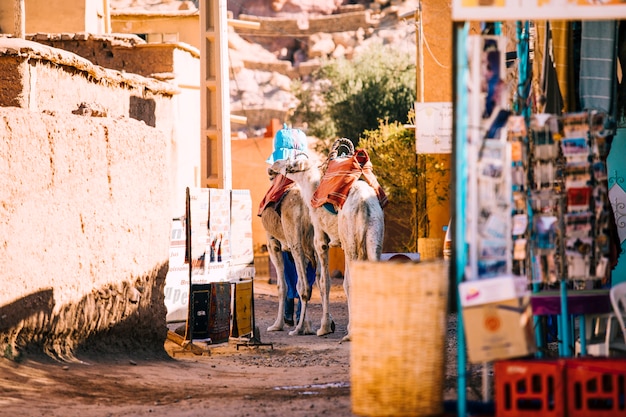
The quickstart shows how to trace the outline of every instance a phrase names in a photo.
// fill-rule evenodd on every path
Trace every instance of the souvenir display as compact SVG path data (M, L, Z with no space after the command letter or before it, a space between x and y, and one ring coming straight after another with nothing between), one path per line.
M609 201L607 193L606 156L608 149L606 138L608 132L604 129L606 116L596 112L577 112L563 115L559 117L541 114L533 116L530 124L529 165L528 175L530 187L529 192L533 219L531 245L532 281L550 286L562 278L568 279L571 287L576 289L593 288L607 273Z
M475 197L469 199L475 203L475 209L469 211L476 220L470 224L468 235L470 246L469 270L475 278L487 278L510 274L529 277L529 282L544 287L554 287L562 279L566 279L571 288L595 288L607 273L609 203L607 183L606 155L608 151L605 115L597 112L579 112L564 115L536 114L531 117L528 130L523 116L507 115L495 135L488 132L474 137L475 166L469 179L475 183ZM485 132L486 126L482 125L481 131Z

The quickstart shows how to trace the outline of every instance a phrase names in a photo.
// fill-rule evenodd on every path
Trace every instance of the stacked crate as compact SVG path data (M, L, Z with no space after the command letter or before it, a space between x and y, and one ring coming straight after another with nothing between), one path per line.
M553 417L583 417L587 416L602 417L614 417L626 415L626 359L610 358L573 358L569 359L541 360L509 360L496 362L494 366L495 378L496 412L497 417L528 417L532 416Z

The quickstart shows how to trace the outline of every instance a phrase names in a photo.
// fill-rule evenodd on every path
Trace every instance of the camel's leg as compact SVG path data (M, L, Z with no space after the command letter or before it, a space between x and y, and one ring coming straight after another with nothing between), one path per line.
M304 255L303 249L298 247L296 248L292 248L292 252L298 277L296 288L302 304L301 312L297 326L288 334L293 335L310 334L310 329L307 325L306 314L308 304L311 294L311 287L308 281L307 274L307 265L308 261Z
M321 325L317 332L317 336L322 336L333 332L334 327L330 313L330 288L331 284L329 270L329 258L328 254L329 246L325 236L319 236L315 235L315 246L318 257L318 268L320 269L319 278L319 285L322 303L322 312Z
M295 329L289 332L289 335L309 335L314 333L311 327L310 321L306 318L308 303L310 301L306 300L306 301L301 298L301 304L302 302L300 317Z
M267 331L282 331L284 327L285 298L287 293L287 285L284 273L284 262L281 250L281 246L279 242L272 238L268 239L269 256L271 261L275 268L277 276L278 306L277 317L273 325L267 328Z
M345 271L343 285L344 291L346 295L347 299L348 315L347 334L342 338L342 342L351 341L350 326L350 289L351 285L350 268L350 262L346 258L345 267Z

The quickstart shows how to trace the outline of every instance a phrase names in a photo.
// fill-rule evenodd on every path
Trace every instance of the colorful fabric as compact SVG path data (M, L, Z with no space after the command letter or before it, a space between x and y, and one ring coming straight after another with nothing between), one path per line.
M278 206L286 194L295 184L294 182L281 174L278 174L273 180L271 185L269 189L264 197L261 202L259 208L257 215L260 216L267 205L273 203Z
M593 109L603 111L611 114L613 109L613 99L616 81L615 68L617 29L616 21L582 21L582 28L580 71L580 93L581 105L583 109Z
M550 26L552 41L554 60L554 66L556 71L559 89L563 100L563 112L575 111L575 96L573 75L574 75L572 54L573 48L572 23L569 21L550 21Z
M273 146L273 152L266 161L267 163L272 164L276 161L292 158L299 153L308 153L308 149L307 138L303 131L296 129L289 129L285 123L284 127L275 134Z
M357 150L353 156L348 158L337 158L330 161L328 167L315 192L311 201L313 207L320 207L326 203L331 203L338 209L342 208L347 198L348 193L355 180L362 178L375 190L380 203L383 208L387 205L388 200L384 191L378 182L372 170L372 166L369 156L365 150Z

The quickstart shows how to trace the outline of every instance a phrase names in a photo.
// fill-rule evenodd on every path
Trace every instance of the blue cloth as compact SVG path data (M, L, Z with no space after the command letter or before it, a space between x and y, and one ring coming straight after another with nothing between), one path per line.
M615 69L617 26L615 21L582 21L582 30L580 68L580 96L582 109L594 109L612 113L613 99L616 80Z
M268 164L272 164L276 161L295 157L296 154L301 153L308 154L308 142L305 133L299 129L289 129L285 123L284 127L275 134L273 146L273 153L268 157L266 161Z
M294 299L298 298L298 305L296 313L296 320L299 320L301 305L300 298L297 291L297 280L298 278L295 264L292 257L289 252L283 251L282 253L284 264L285 276L285 280L287 284L287 289L285 311L285 318L292 319L294 311ZM308 263L306 272L309 285L313 285L316 277L315 274L316 272L311 263Z
M297 291L297 278L298 280L295 264L292 257L289 252L283 251L282 254L284 262L285 278L287 285L287 297L292 299L299 298ZM313 285L315 281L315 268L308 262L306 272L309 285Z

